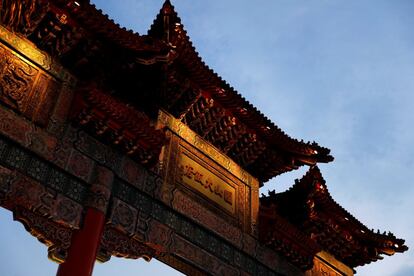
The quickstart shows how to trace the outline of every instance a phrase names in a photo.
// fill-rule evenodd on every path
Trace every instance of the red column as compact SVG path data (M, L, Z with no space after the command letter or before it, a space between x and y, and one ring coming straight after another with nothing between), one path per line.
M101 212L92 208L88 208L82 228L73 232L71 243L68 251L68 255L64 263L60 264L58 269L57 276L91 276L102 234L105 220L105 215Z

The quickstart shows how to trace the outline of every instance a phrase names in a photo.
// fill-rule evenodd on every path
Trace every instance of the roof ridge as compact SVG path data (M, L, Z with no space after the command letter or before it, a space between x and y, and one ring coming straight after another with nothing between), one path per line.
M112 19L109 15L105 13L94 4L87 0L77 2L77 5L68 6L67 1L61 0L54 0L54 3L61 7L66 7L72 17L82 22L87 26L86 30L95 34L95 35L102 36L111 41L127 49L138 52L143 51L148 51L163 52L166 56L170 50L165 43L161 41L156 41L151 37L144 35L140 35L137 31L123 27Z
M296 179L294 185L287 190L283 192L277 193L273 193L274 197L280 195L287 193L295 192L302 188L305 184L309 188L310 188L312 192L318 192L322 190L325 197L322 203L326 202L327 200L331 200L333 204L335 204L338 209L345 214L347 220L351 219L355 221L355 223L359 224L361 228L365 228L360 230L371 232L372 234L379 235L370 229L335 200L333 198L329 191L324 178L318 166L316 165L312 166L300 180ZM310 184L314 184L315 179L320 181L323 183L316 183L324 185L322 189L316 185L309 186ZM382 236L384 234L378 234ZM393 235L390 231L389 233ZM316 191L314 190L319 189ZM317 178L314 177L317 176Z
M270 144L274 146L287 146L291 152L301 155L311 156L319 161L316 162L329 162L333 160L329 149L321 146L314 142L308 142L300 141L287 134L265 115L252 104L248 101L232 86L228 82L224 80L212 69L204 62L195 48L183 25L179 16L174 7L169 1L165 1L163 6L148 31L148 35L160 38L165 37L168 32L168 41L169 43L173 32L179 32L179 44L175 45L176 49L182 48L185 51L192 51L186 54L186 59L193 57L195 64L192 64L192 71L203 71L209 73L208 81L214 83L213 87L208 85L212 95L219 101L226 102L231 105L251 109L251 114L246 115L239 111L236 111L235 107L230 107L244 123L254 129ZM167 23L170 30L165 30ZM258 123L262 124L261 128L257 127ZM165 16L168 16L168 22L166 22Z

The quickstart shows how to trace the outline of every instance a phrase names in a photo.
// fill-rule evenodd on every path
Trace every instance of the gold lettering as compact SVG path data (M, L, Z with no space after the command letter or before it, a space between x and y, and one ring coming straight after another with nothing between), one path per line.
M214 192L214 193L220 197L223 197L223 191L219 185L215 185Z
M193 170L194 172L194 168L188 165L187 164L184 168L184 175L189 178L191 179L194 173Z
M188 185L194 188L206 196L222 206L226 209L234 213L235 211L234 202L234 198L235 188L234 188L228 184L222 179L210 171L203 167L187 156L181 153L180 163L178 166L178 174L179 178L183 183Z
M194 180L197 182L202 184L202 180L203 174L200 174L202 173L196 171L195 173L194 171Z

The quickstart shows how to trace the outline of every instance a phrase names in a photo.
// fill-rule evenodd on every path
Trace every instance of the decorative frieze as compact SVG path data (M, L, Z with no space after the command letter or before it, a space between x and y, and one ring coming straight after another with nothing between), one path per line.
M282 258L276 253L269 249L271 259L264 263L255 258L255 249L258 245L257 241L244 235L235 227L223 220L218 220L205 207L197 206L186 196L177 190L174 193L174 199L173 206L179 208L175 211L149 195L116 177L114 184L113 203L110 211L111 219L110 226L127 235L136 237L150 247L169 254L174 254L176 246L173 235L187 241L185 243L200 249L203 248L209 255L217 257L224 266L228 265L239 271L244 271L254 275L259 272L263 275L276 275L280 273L286 275L301 275L301 271L290 266L280 267L271 263L273 259ZM179 202L178 198L183 199L185 203ZM186 212L180 212L180 208L187 210ZM200 225L210 225L208 229ZM200 260L192 259L195 264Z
M69 248L72 235L72 229L64 227L59 224L54 222L41 214L38 214L27 209L18 207L13 212L14 220L20 221L31 234L48 247L48 255L50 259L56 262L61 263L65 258L67 253L67 249Z

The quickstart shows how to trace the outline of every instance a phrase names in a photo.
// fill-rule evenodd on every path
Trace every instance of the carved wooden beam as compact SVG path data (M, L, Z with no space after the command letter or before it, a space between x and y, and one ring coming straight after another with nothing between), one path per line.
M236 123L236 119L234 117L230 116L224 116L215 126L206 136L205 138L213 144L220 148L224 147L222 145L225 140L227 135L228 135L232 128Z
M259 238L263 243L277 251L283 255L293 263L302 269L305 270L312 268L315 255L320 251L320 247L315 241L308 237L298 229L278 214L274 206L270 205L271 206L260 206L259 215Z
M289 171L297 168L292 159L288 155L286 156L282 153L272 149L267 148L263 152L255 161L254 163L251 163L248 169L253 175L257 175L262 181L266 181L275 176L287 171Z
M134 259L142 258L148 262L154 257L157 257L160 253L156 250L137 240L121 232L110 226L107 226L104 231L102 238L100 247L97 258L99 261L104 262L108 261L112 256Z
M196 103L192 105L190 109L186 114L184 118L185 123L191 128L195 130L202 122L206 120L206 117L210 110L214 105L214 100L210 98L206 98L202 96L201 96Z
M166 139L165 135L162 130L155 129L148 117L144 114L114 98L93 88L86 88L79 91L75 99L72 110L72 115L75 121L89 132L93 132L93 135L120 147L124 151L143 164L151 165L158 161L158 156Z
M243 135L231 149L228 154L233 157L236 161L243 166L248 166L255 162L258 157L263 153L266 148L266 144L259 140L257 138L256 134L252 133L247 133Z
M170 111L172 115L173 115L177 118L183 119L186 114L191 108L194 103L196 103L201 96L201 94L199 90L192 88L190 88L180 95L182 96L175 102Z

